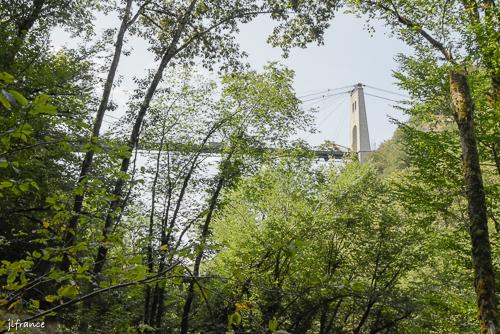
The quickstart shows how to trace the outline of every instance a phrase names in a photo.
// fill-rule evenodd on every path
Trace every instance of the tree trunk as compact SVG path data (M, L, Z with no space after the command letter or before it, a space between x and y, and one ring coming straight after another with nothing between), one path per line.
M225 181L225 172L223 167L215 190L210 202L210 205L207 216L204 223L201 235L201 243L200 248L196 257L193 269L193 277L190 281L184 306L183 309L183 313L181 323L181 327L180 334L187 334L189 327L189 316L194 296L194 285L196 284L196 280L198 276L201 263L203 256L203 251L209 232L209 226L214 212L222 189ZM227 163L230 160L232 153L231 153L226 160Z
M450 90L455 119L459 129L461 145L466 195L468 203L468 214L470 222L469 229L472 246L472 258L474 270L474 284L480 324L480 330L482 334L498 334L498 324L495 295L495 279L491 255L491 248L489 238L485 198L474 126L474 107L467 78L463 73L453 72L450 75Z
M3 61L3 68L8 71L11 71L16 57L18 53L23 46L25 42L27 35L41 15L43 7L45 4L46 0L34 0L32 10L25 19L21 19L16 22L16 34L14 37L13 44L10 50L6 50L7 52Z
M155 298L153 307L157 307L156 308L152 308L152 312L150 316L151 318L150 323L154 325L155 329L155 333L161 333L161 326L164 310L165 288L165 287L157 285L155 288Z
M500 99L500 71L499 67L495 65L500 45L500 36L496 27L498 26L498 11L495 10L495 3L491 0L484 0L478 3L478 1L462 0L461 2L466 12L471 30L474 32L476 41L482 57L480 59L489 75L491 79L491 84L492 90L489 99L494 108L496 102Z
M329 310L329 302L323 302L323 305L321 306L320 319L320 325L319 334L326 334L327 332L327 322Z
M138 144L140 132L145 115L162 77L163 72L170 60L173 56L172 52L167 51L164 56L142 103L128 142L128 146L130 151L134 150ZM105 241L109 237L116 218L117 210L120 206L123 192L123 187L125 184L123 177L119 177L115 182L115 186L112 194L113 194L114 199L110 204L108 209L102 234ZM105 244L100 245L95 259L95 263L93 273L96 276L100 274L103 268L107 256L108 248ZM122 175L127 174L131 159L130 155L122 160L120 171Z
M160 172L160 167L161 155L163 151L163 147L165 139L166 129L166 122L169 110L173 107L174 101L169 108L164 116L162 124L162 129L160 143L156 159L156 165L155 174L151 190L152 193L151 204L150 218L148 234L147 261L148 273L152 273L154 268L153 251L153 247L152 240L153 242L154 219L155 213L156 191L157 184ZM148 284L145 289L144 319L143 322L146 324L150 324L149 320L150 316L149 310L150 310L151 287Z
M131 7L133 0L127 0L125 11L117 37L115 47L113 58L106 80L100 104L94 122L90 142L91 144L95 144L99 136L105 112L108 106L109 99L118 65L121 56L124 38L127 29L130 25L129 19L130 15ZM84 198L84 191L74 196L73 210L73 214L68 225L68 231L64 237L66 249L70 248L74 243L78 224L78 220L82 210ZM93 161L95 151L91 148L86 153L82 163L78 182L78 186L84 185L85 179L88 175ZM70 263L68 253L65 252L61 266L61 270L68 271Z
M178 214L192 176L198 164L198 160L203 148L211 137L222 123L220 123L213 126L203 140L199 150L194 156L189 166L189 170L184 178L172 217L168 225L168 234L166 230L168 218L168 209L164 218L162 224L162 228L160 240L161 244L167 244L172 252L175 252L177 247L172 247L172 232L177 220ZM159 332L164 311L164 287L157 287L151 307L151 323L154 323L157 331ZM163 253L158 263L161 270L165 262L165 256ZM168 208L170 207L171 187L170 190ZM177 242L180 243L182 237L182 233Z
M140 106L128 143L129 150L133 151L137 146L143 121L152 99L162 78L165 69L172 59L179 51L177 48L178 43L192 13L197 0L192 0L185 12L179 25L175 32L171 42L165 51L157 70L149 87ZM103 230L104 242L108 238L114 224L116 212L120 205L123 189L125 182L123 178L119 177L115 182L115 186L112 194L115 199L110 204L107 213ZM100 275L107 257L108 248L105 244L101 244L98 249L95 259L95 263L93 273L96 276ZM122 160L120 170L120 174L127 174L130 162L130 155Z

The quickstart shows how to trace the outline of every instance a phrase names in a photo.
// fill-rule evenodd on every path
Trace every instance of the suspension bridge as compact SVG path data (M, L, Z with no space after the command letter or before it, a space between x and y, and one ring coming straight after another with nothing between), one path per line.
M371 150L365 95L394 103L398 103L409 98L406 95L396 92L360 83L355 84L331 89L327 89L320 91L299 96L300 101L303 108L310 108L319 103L327 101L333 97L340 96L345 96L350 97L349 111L350 117L350 132L349 130L350 141L349 148L335 143L327 149L318 147L314 147L311 151L317 158L325 160L335 159L342 160L348 155L355 153L361 164L365 162ZM174 152L199 152L203 154L218 155L224 147L223 143L217 142L209 142L202 145L198 144L169 143L164 145L164 150ZM139 151L146 151L152 153L157 152L159 144L151 144L141 145ZM260 148L255 151L283 151L283 149L277 148ZM326 116L328 117L342 104L339 104ZM375 90L377 94L365 92L366 87L370 91ZM114 119L119 121L119 118L108 115L104 115Z

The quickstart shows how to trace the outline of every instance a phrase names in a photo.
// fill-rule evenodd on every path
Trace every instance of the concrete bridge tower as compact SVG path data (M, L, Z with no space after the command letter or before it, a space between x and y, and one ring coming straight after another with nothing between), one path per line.
M362 83L358 83L350 93L351 99L351 120L350 124L351 132L351 151L357 153L360 163L365 163L367 156L371 150L369 136L365 102L363 87Z

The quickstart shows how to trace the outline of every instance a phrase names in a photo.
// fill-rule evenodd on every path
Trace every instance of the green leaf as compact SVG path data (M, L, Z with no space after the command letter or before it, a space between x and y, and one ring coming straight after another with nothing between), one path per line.
M38 185L34 180L30 180L29 182L31 186L37 190L41 190L40 189Z
M1 182L0 183L0 189L12 187L13 184L15 184L11 181L3 181Z
M40 304L39 300L31 300L31 304L34 309L39 309L40 305Z
M49 99L50 101L50 96L44 94L40 94L42 95L37 96L33 102L33 108L30 112L30 114L35 115L43 113L43 114L54 115L57 113L57 109L55 106L48 104Z
M2 92L0 94L0 102L6 109L10 110L11 108L11 104L8 99L4 96L4 92L2 89Z
M34 115L41 114L54 115L57 113L57 109L55 106L49 105L41 105L34 108L30 111L30 114Z
M21 286L25 286L27 284L26 273L23 271L20 276Z
M39 94L35 99L33 103L35 107L36 106L47 104L50 99L50 96L45 94Z
M8 90L8 91L21 106L26 107L29 103L28 101L22 94L15 90Z
M354 282L352 285L352 291L358 293L360 293L364 291L364 288L362 283L360 282Z
M29 135L33 132L33 128L30 124L26 123L24 124L22 124L18 129L17 127L16 132L21 133L28 136Z
M143 324L141 324L139 329L140 331L140 333L150 332L155 330L155 328L151 326Z
M132 153L129 147L130 146L124 145L118 148L117 156L120 158L125 159L123 158L128 158L130 157Z
M14 76L6 72L0 72L0 80L4 82L5 83L12 83L14 80Z
M17 300L8 307L8 310L14 309L17 305L20 305L21 301L21 299L19 299Z
M241 323L242 318L239 312L234 312L236 313L233 313L231 317L232 318L231 322L237 326Z
M27 192L29 189L29 183L25 183L27 182L23 183L19 185L19 189L24 192Z
M273 317L273 318L269 320L268 327L271 332L275 332L277 328L278 324L278 319L277 321L276 317Z
M46 201L47 204L51 205L55 205L57 202L57 198L53 196L48 196L50 197L47 197L45 201Z
M59 299L60 299L60 297L55 295L47 295L46 297L45 295L45 300L50 303L51 303Z
M17 276L18 275L14 272L12 273L10 273L7 277L7 284L12 284L15 280Z
M78 289L76 286L72 285L67 285L58 289L57 293L60 296L68 298L74 298L78 293Z

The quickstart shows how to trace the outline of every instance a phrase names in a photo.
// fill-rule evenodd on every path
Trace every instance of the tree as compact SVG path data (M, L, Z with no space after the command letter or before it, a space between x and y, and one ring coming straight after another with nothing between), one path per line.
M69 332L105 331L110 332L186 332L393 333L474 333L474 290L466 287L475 278L482 333L496 332L493 267L499 267L498 180L500 173L498 153L498 11L492 1L250 1L190 1L124 0L111 5L90 1L22 0L0 4L2 16L0 50L0 239L0 307L3 318L43 319ZM414 47L414 55L399 55L395 78L413 98L402 107L411 119L363 165L347 160L343 166L319 163L308 145L290 139L297 129L308 129L311 117L294 94L292 71L272 62L261 71L247 71L235 38L239 26L262 14L278 24L269 41L288 49L319 41L335 12L342 7L356 13L384 19L398 37ZM157 66L143 78L134 78L137 85L126 106L126 114L103 134L104 114L117 107L110 94L120 81L116 75L129 35L148 41ZM57 25L83 39L77 49L52 50L49 38ZM97 11L120 17L116 29L107 30L101 40L91 42ZM194 73L197 64L221 75L215 82ZM474 260L471 265L466 237L469 224Z
M407 211L403 213L386 188L369 168L362 168L356 163L339 170L314 170L311 160L291 158L267 163L254 177L244 179L239 187L228 194L223 208L217 217L214 230L218 253L207 267L211 277L222 280L209 285L209 291L214 289L229 296L232 303L223 307L229 314L229 329L233 328L235 332L251 332L275 331L280 327L291 333L367 332L378 333L390 328L396 330L412 317L416 305L403 296L413 292L403 287L404 278L424 260L417 245L423 235L410 224L411 218Z
M63 179L67 171L65 166L61 166L61 160L71 167L74 162L70 143L78 143L78 134L82 126L79 121L78 109L74 109L74 118L66 116L58 111L49 101L51 97L43 93L33 98L26 99L23 94L13 88L16 84L13 77L3 72L2 77L1 115L2 119L1 162L0 182L2 191L0 195L3 204L0 213L2 221L2 234L6 242L2 244L2 264L0 271L6 285L2 286L1 301L2 307L21 310L26 307L36 310L46 301L37 288L42 288L50 293L53 288L50 283L53 279L66 279L57 272L51 272L52 264L60 259L60 250L58 243L60 232L60 223L64 216L61 203L57 202L57 196L62 194L69 184ZM56 66L72 64L70 62L55 62L53 69L57 69L63 73L71 73L73 68ZM55 93L54 101L59 106L74 106L73 100L58 99ZM74 88L72 82L67 82L68 88ZM60 293L64 294L68 291L66 286ZM43 173L44 168L51 168L49 172ZM59 61L66 58L60 54Z
M27 1L25 0L17 0L13 2L3 2L0 6L0 11L2 14L1 31L2 37L0 70L10 72L18 77L17 71L23 68L18 66L23 63L16 58L21 51L24 59L39 56L37 49L41 38L45 40L50 29L57 25L61 25L72 29L75 34L85 33L92 34L92 10L96 8L92 0L76 1L44 0Z
M76 188L78 189L74 197L73 214L68 223L68 227L64 238L66 247L70 247L74 245L77 231L78 221L80 215L83 207L83 203L85 196L85 184L89 175L95 152L94 145L97 145L97 141L100 134L100 130L103 122L105 112L109 107L109 100L122 51L125 35L127 31L135 22L143 9L144 4L140 7L135 15L131 15L133 0L127 0L120 27L116 39L112 62L111 62L100 102L95 117L89 142L86 147L86 151L82 163ZM68 271L70 264L69 256L66 252L60 266L63 271Z
M295 96L292 87L293 72L289 70L280 68L274 64L270 64L261 75L254 72L229 75L223 79L224 88L223 93L224 99L219 106L223 121L227 124L221 128L223 134L222 141L222 155L215 184L211 192L207 211L204 215L204 222L201 229L199 249L196 253L192 274L193 278L189 285L180 328L180 333L188 333L189 315L194 296L195 281L199 274L205 246L209 241L210 225L218 207L219 198L222 194L223 190L236 183L238 179L248 168L249 162L255 159L259 159L259 152L254 150L260 147L271 147L283 141L298 128L303 127L307 122L307 118L298 106L298 100ZM254 151L250 159L245 155L250 155Z
M130 153L136 148L139 140L141 127L146 114L167 66L176 60L188 62L198 56L202 56L203 64L207 67L212 68L214 62L224 60L226 64L234 68L240 65L238 61L239 54L238 47L234 42L234 33L238 31L237 24L249 22L253 18L261 14L283 15L288 9L287 5L282 6L272 3L264 2L258 5L251 1L228 1L223 3L219 1L215 4L200 3L194 0L187 4L173 8L154 3L144 9L144 19L150 29L146 34L158 37L153 42L153 47L160 61L139 106L133 127L127 142ZM115 222L117 211L121 211L126 203L122 203L123 188L125 183L123 178L119 177L115 182L112 195L115 199L110 203L103 230L105 240ZM101 272L107 256L108 249L103 244L96 254L93 274L97 275ZM130 164L130 156L123 158L120 168L120 174L126 174ZM310 10L299 10L297 7L296 12L301 20L311 17ZM281 18L285 21L290 17L288 13ZM326 18L328 11L321 10Z
M498 105L498 66L494 59L498 58L499 41L497 28L493 21L498 20L498 11L493 1L471 1L455 2L441 1L423 2L395 1L348 1L344 4L354 11L367 15L371 18L381 18L404 41L415 48L417 52L431 59L441 58L444 63L437 63L446 68L450 101L453 108L453 116L460 135L462 158L464 186L467 196L470 235L475 276L474 285L476 293L481 333L496 333L498 329L495 290L495 279L491 254L485 196L478 151L474 117L475 109L470 87L468 70L469 66L477 66L490 74L491 99L490 108ZM293 44L291 40L275 38L273 43L287 47Z

